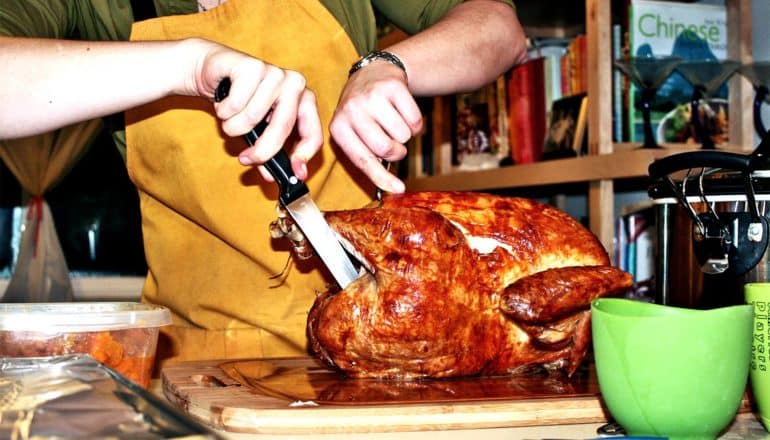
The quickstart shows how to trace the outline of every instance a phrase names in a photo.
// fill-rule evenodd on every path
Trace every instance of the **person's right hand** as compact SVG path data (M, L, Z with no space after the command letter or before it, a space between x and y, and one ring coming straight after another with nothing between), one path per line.
M284 145L296 125L300 140L289 153L293 170L297 177L303 180L307 178L307 161L320 150L323 142L323 134L315 94L306 87L306 80L300 73L269 64L240 52L206 40L193 39L189 41L201 55L193 70L189 93L211 98L222 79L230 78L231 86L228 96L220 102L214 104L217 116L222 120L223 131L230 136L239 136L249 132L264 118L269 117L269 124L255 144L240 153L239 160L243 165L260 165L272 158ZM266 180L273 181L272 177L261 165L259 170Z

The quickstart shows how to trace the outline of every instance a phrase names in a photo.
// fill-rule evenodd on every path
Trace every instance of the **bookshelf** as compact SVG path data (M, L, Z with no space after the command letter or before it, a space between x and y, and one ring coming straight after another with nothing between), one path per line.
M433 176L407 179L406 186L409 191L460 190L476 191L531 187L580 182L587 183L587 191L589 226L608 250L612 249L615 220L614 198L616 180L647 177L647 166L657 158L690 150L693 146L674 144L664 144L664 150L640 150L627 143L612 143L612 95L606 92L606 85L612 82L611 28L612 24L610 0L585 0L585 31L587 38L588 68L588 94L590 101L588 113L588 155L584 156L488 170L452 173ZM745 153L753 149L753 133L750 114L752 106L753 91L750 83L738 74L730 80L730 144L722 149ZM727 0L728 57L746 63L752 59L751 0ZM434 143L446 138L439 130L446 132L446 121L434 121ZM556 19L555 23L571 27L576 26L572 21ZM542 23L537 23L537 33L548 27ZM551 11L560 9L544 7L540 1L538 7ZM523 26L528 29L526 21L522 18Z

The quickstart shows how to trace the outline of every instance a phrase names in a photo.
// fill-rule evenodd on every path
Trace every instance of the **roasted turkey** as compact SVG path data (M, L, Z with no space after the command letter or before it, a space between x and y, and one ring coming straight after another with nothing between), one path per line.
M608 255L595 236L567 214L545 204L529 199L465 192L420 192L385 196L379 206L343 211L328 212L324 215L345 246L362 264L366 272L342 291L320 293L309 314L307 330L311 351L325 362L352 377L407 379L516 374L539 366L572 374L583 361L590 342L590 302L597 297L619 295L633 283L629 274L610 266Z

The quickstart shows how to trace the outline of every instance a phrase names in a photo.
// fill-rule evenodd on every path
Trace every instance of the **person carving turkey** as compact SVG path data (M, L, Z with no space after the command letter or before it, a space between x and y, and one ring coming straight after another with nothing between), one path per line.
M145 253L149 269L142 300L166 306L173 312L174 325L163 329L158 360L247 358L304 355L306 351L305 323L316 292L325 289L330 278L315 260L294 262L279 283L270 278L283 271L290 251L271 241L268 231L277 197L275 185L259 166L286 144L296 176L306 180L314 199L322 209L358 208L371 200L374 186L397 193L404 190L403 183L384 169L379 160L395 161L405 156L404 142L422 129L423 121L413 96L437 95L478 89L526 58L525 40L512 0L283 0L279 2L260 0L5 0L0 3L0 97L6 105L0 106L0 139L15 139L128 109L125 115L126 159L130 177L140 192ZM377 53L374 7L413 36ZM247 149L240 137L271 111L270 124L255 146ZM232 82L229 97L212 105L215 86L227 76ZM135 21L140 6L152 6L158 17ZM124 131L114 126L119 142Z

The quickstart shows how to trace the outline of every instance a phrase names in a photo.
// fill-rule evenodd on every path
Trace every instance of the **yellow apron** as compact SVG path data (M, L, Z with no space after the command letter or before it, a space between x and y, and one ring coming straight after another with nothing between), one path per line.
M316 295L332 280L314 257L308 262L291 261L285 278L270 279L281 272L291 257L287 241L272 242L269 235L269 223L276 218L277 185L262 181L256 169L240 165L236 155L246 146L242 138L228 138L221 132L210 100L190 97L169 97L126 113L127 164L130 177L139 189L145 250L149 269L142 300L166 306L173 312L173 325L163 329L158 354L160 362L200 359L248 358L299 355L306 353L305 329L307 313ZM274 1L231 0L216 8L199 14L164 17L133 24L131 40L168 40L196 36L220 42L276 65L304 73L309 88L315 91L326 141L322 150L309 164L308 187L321 209L345 209L359 207L370 201L372 192L361 175L339 162L329 140L328 125L346 78L348 66L358 57L351 41L332 15L318 1L282 0L279 8Z

